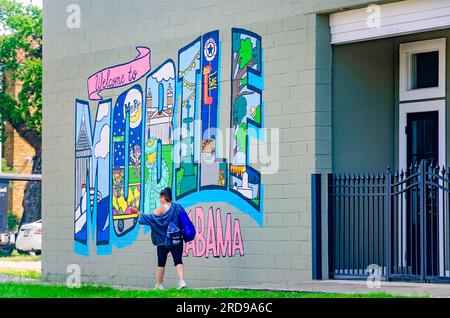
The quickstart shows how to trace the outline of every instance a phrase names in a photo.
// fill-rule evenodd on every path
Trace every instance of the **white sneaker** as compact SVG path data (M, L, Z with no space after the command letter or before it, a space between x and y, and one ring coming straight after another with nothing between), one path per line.
M153 289L158 290L164 290L165 288L163 284L156 283L155 286L155 288Z
M178 284L177 290L178 289L183 289L187 287L187 285L184 280L180 280Z

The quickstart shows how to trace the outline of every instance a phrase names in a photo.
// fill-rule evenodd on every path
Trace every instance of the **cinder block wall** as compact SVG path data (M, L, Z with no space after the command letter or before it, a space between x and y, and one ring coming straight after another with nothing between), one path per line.
M287 283L311 279L311 241L310 176L312 172L325 172L331 168L331 50L327 37L328 32L326 16L318 19L315 12L362 4L368 1L232 0L135 0L131 1L119 0L46 0L44 4L44 57L43 202L43 276L50 280L66 281L68 264L79 264L84 282L147 287L153 285L156 262L156 249L149 241L149 234L141 229L137 238L126 247L120 248L115 247L106 255L98 255L95 245L90 245L88 256L76 254L74 248L74 168L75 99L87 99L86 80L92 74L106 67L132 60L136 55L135 46L148 46L152 51L152 70L169 58L178 61L178 50L208 31L219 30L221 44L220 127L230 127L230 80L231 28L242 28L256 33L262 37L264 80L265 127L280 129L280 154L279 169L276 174L261 176L264 189L263 226L259 226L248 214L226 202L198 203L186 209L203 208L206 217L209 208L220 208L223 214L229 213L240 222L245 255L229 257L185 257L186 279L193 287L243 285L261 283ZM69 29L66 25L68 4L77 3L81 9L81 28ZM103 91L102 96L113 100L128 87ZM175 272L170 267L166 281L169 286L175 283ZM96 102L90 101L91 113L95 114ZM145 88L145 79L137 82Z

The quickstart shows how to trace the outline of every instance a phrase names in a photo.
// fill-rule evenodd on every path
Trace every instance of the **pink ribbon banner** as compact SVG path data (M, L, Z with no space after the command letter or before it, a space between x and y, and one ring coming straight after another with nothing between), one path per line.
M98 94L103 90L121 87L137 81L143 77L151 68L151 52L149 48L145 47L135 47L139 53L135 59L129 62L122 64L106 68L90 76L87 81L88 95L90 100L100 100L104 99Z

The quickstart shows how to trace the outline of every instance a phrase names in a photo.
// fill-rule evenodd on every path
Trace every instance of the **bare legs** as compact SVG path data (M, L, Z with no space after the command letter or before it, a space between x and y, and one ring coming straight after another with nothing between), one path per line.
M184 281L184 269L183 264L179 264L176 266L176 270L178 275L179 281Z
M156 272L156 283L158 284L162 284L164 277L165 271L165 267L157 267ZM176 269L178 276L179 281L184 281L184 269L183 264L178 264L176 267Z
M165 271L165 267L157 267L156 272L156 282L155 289L164 289L163 282L164 275ZM185 288L186 284L184 280L184 269L183 264L177 264L176 269L178 276L179 281L178 285L178 289Z
M156 272L156 283L158 284L162 284L165 271L165 267L157 267Z
M158 246L157 250L158 256L158 266L156 270L156 282L155 289L164 289L163 282L165 271L165 265L167 260L167 256L169 252L171 252L174 263L178 265L175 266L177 272L178 278L178 288L185 288L186 284L184 280L184 267L182 263L183 244L179 244L169 249L163 246Z

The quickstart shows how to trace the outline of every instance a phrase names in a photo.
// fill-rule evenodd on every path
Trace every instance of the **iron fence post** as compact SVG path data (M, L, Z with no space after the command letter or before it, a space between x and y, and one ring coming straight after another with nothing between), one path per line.
M334 177L332 173L329 173L327 177L328 204L328 220L327 218L328 224L328 274L330 279L334 278L334 256L333 241L335 236L334 233L334 219L333 212L334 214L333 197L333 181Z
M311 175L312 211L312 219L311 217L312 225L312 280L322 280L322 213L322 206L321 183L322 175L319 173Z
M392 228L391 223L392 217L391 188L391 171L389 167L385 174L386 178L385 179L385 194L384 192L385 200L385 229L387 237L385 244L385 251L386 273L385 275L387 280L389 280L391 272L391 259L392 253L391 255Z
M425 224L426 216L425 218L426 206L426 160L422 160L419 167L419 177L418 175L419 180L418 184L419 188L419 204L420 226L420 265L421 263L420 274L422 280L425 280L426 272L426 247L425 243L426 243L425 231L426 233Z

